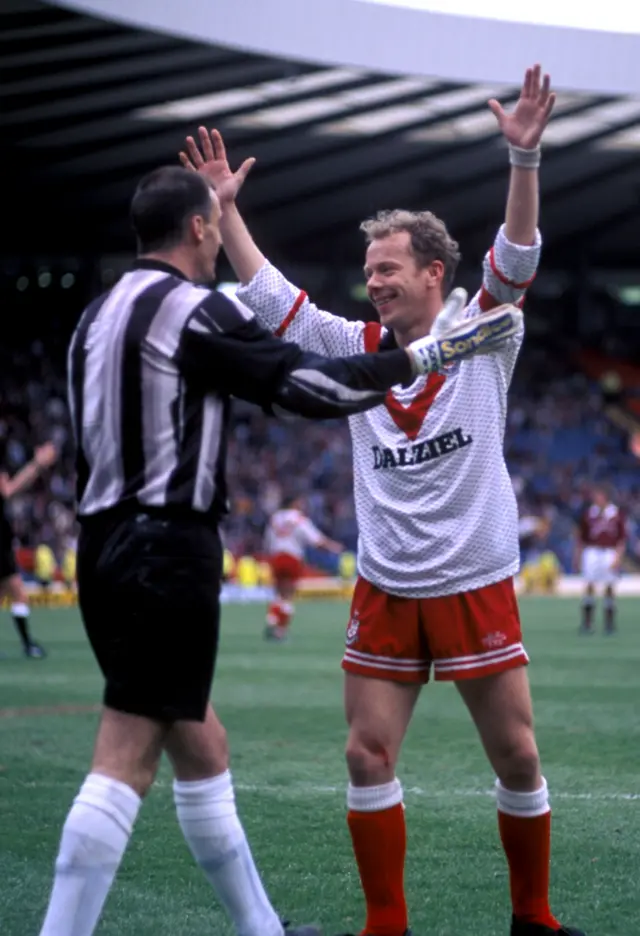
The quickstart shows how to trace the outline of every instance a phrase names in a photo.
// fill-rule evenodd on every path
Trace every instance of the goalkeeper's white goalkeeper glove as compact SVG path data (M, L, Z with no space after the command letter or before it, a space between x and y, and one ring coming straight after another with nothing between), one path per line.
M513 305L502 305L490 312L450 325L450 321L460 315L460 297L455 297L451 304L447 303L438 317L442 316L435 336L431 334L410 344L406 349L412 358L415 372L419 374L441 371L444 365L462 360L473 355L490 353L502 347L506 341L522 329L523 315L520 309Z
M480 318L486 318L487 313L470 319L465 319L468 295L464 288L458 287L450 293L442 309L436 318L431 329L430 336L438 339L447 337L453 329ZM489 354L500 344L489 343L475 349L475 354ZM497 312L506 307L506 305L495 308L492 312ZM517 321L522 322L522 314L516 315ZM519 313L518 307L508 306L510 309L516 308ZM506 334L505 339L511 336Z
M446 333L463 321L468 301L468 295L466 290L461 287L457 287L450 293L445 302L443 307L437 316L432 326L430 336L438 339L446 336Z

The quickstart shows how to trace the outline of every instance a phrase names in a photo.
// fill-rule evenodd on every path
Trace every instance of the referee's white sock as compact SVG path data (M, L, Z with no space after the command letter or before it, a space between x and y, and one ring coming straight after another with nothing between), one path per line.
M230 772L226 771L212 779L190 782L174 780L174 795L178 818L184 836L194 857L211 883L232 921L239 936L282 936L283 927L266 894L256 867L243 829L237 814Z
M64 826L55 869L55 877L47 914L39 936L91 936L96 928L103 906L128 842L141 802L136 792L126 784L99 774L89 774L75 799Z

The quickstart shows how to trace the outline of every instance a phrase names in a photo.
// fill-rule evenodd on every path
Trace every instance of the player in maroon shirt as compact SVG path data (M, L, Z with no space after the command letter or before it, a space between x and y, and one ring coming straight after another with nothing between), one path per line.
M614 589L626 547L627 535L626 521L622 512L612 501L606 488L597 486L592 493L592 500L583 513L579 526L577 539L576 564L585 582L580 633L593 633L593 619L596 601L595 586L600 585L604 586L603 598L605 633L610 634L615 632L616 605Z

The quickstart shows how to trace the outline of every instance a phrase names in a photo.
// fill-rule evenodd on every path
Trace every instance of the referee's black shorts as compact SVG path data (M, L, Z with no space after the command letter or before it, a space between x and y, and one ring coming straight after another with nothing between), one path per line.
M203 721L209 700L217 650L219 627L219 596L222 567L222 549L217 529L198 517L169 519L142 508L136 513L108 512L82 521L77 554L78 595L84 626L105 679L104 704L113 709L162 721L188 720Z
M17 569L13 547L13 532L4 511L0 509L0 582L11 577L17 573Z

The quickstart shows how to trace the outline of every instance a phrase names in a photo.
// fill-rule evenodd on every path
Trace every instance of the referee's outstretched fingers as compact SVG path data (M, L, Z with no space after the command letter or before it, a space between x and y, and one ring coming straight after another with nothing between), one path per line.
M183 167L194 172L198 171L189 158L189 157L184 151L180 151L179 156L180 162L182 163Z

